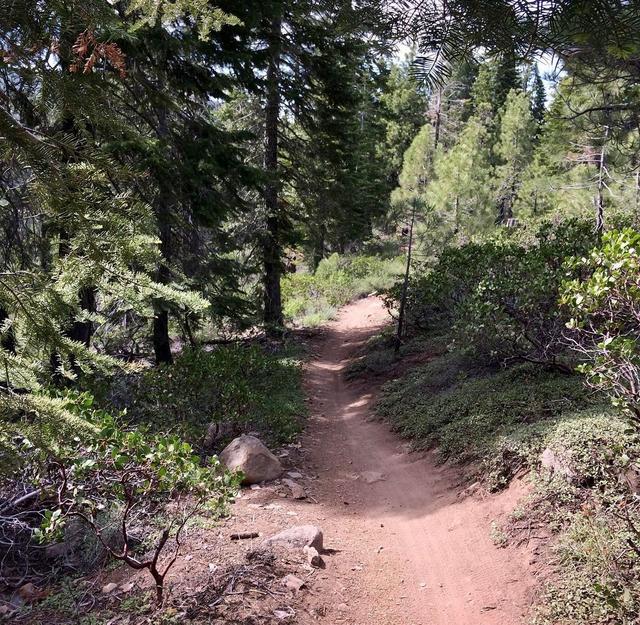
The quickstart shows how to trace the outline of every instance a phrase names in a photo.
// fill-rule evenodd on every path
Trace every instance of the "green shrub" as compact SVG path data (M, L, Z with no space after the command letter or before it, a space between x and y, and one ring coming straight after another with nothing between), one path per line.
M226 346L207 351L200 349L188 349L176 359L172 366L161 366L129 379L122 390L108 394L105 399L115 400L116 404L127 411L127 416L132 423L146 425L162 431L171 430L197 446L201 445L210 424L214 423L232 425L240 430L259 430L270 443L275 444L290 440L299 430L301 417L304 413L304 404L301 387L301 372L299 362L286 354L269 354L259 346Z
M458 353L451 353L414 370L406 376L385 386L377 405L377 412L391 422L396 430L424 446L437 446L440 456L460 461L483 460L489 457L497 441L521 425L552 418L567 411L588 405L592 400L585 395L581 380L576 376L560 376L528 364L493 373L482 369L470 370L464 356Z
M606 514L588 509L571 515L567 528L554 548L559 573L547 586L534 623L538 625L552 625L568 623L575 625L590 625L594 623L614 623L622 625L631 625L637 623L640 616L640 569L638 555L630 545L637 544L638 536L621 520Z
M434 269L419 273L410 281L407 316L409 330L421 332L432 329L449 332L456 345L468 350L475 358L497 363L517 359L570 369L561 359L568 349L561 338L568 318L558 303L560 285L566 274L562 262L565 257L586 252L595 241L590 223L579 221L568 221L558 226L544 225L537 232L534 243L519 241L517 234L501 232L480 242L472 242L457 248L446 248ZM396 286L390 293L393 303L400 298L400 287Z
M640 232L630 229L605 233L601 245L586 255L569 259L565 265L568 276L579 274L579 278L567 280L563 285L562 300L572 315L570 323L572 346L587 360L581 367L591 385L609 393L616 404L627 409L640 421Z
M283 279L282 286L283 305L285 317L301 325L319 325L333 316L339 307L362 295L388 288L396 281L403 269L402 257L386 258L374 256L343 256L335 253L320 262L315 274L299 273L289 274Z
M115 416L97 408L89 393L66 392L55 399L59 408L88 426L56 445L55 449L38 448L36 453L30 453L28 441L24 440L25 455L21 466L3 477L0 488L5 498L3 530L9 540L0 545L0 575L10 572L18 578L33 567L33 560L43 556L34 546L34 542L49 543L73 536L73 547L82 552L80 564L90 564L97 559L100 550L138 569L148 568L158 583L173 563L169 558L165 568L159 569L156 562L134 553L132 535L146 532L156 523L163 524L161 532L155 537L154 548L159 555L170 540L176 541L185 520L205 506L213 512L221 511L236 490L238 479L222 470L215 456L209 458L205 466L189 444L167 431L152 432L146 427L132 427L124 422L121 415ZM25 492L34 494L24 499Z
M117 419L99 410L88 410L85 402L76 406L82 416L96 426L96 433L85 440L70 441L66 454L50 461L51 486L57 494L54 506L46 511L40 527L34 534L41 542L56 539L68 519L79 519L95 537L108 554L137 570L147 569L154 579L158 602L162 603L165 578L177 557L181 532L190 518L204 508L221 512L239 487L240 478L224 471L215 455L209 458L204 466L189 444L177 437L163 433L153 434L145 429L123 429ZM131 537L133 528L152 524L161 519L162 530L154 541L150 556L134 553ZM168 545L168 541L174 541L173 557L159 564L159 558ZM105 526L104 511L112 512L119 518L116 524L111 517ZM117 528L119 540L107 539L113 532L113 527Z

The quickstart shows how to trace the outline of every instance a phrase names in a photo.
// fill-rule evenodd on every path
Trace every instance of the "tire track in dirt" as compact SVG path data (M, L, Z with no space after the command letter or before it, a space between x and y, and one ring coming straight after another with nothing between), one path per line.
M385 324L388 318L380 299L367 297L344 308L336 320L328 325L316 347L317 354L307 367L306 381L311 417L301 443L307 452L308 470L317 476L313 483L316 522L325 532L325 544L337 552L327 559L328 569L319 579L319 591L327 594L328 612L326 622L365 625L517 625L524 624L535 582L524 550L497 548L490 539L491 522L511 511L522 491L518 484L499 496L459 498L460 476L455 468L437 465L430 453L407 453L407 446L383 424L371 422L371 406L377 387L377 382L344 382L343 371L362 344Z

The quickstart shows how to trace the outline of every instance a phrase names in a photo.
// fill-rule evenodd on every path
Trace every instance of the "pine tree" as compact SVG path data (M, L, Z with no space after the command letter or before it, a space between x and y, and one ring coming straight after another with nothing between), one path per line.
M531 110L531 100L527 92L515 90L509 91L500 119L499 139L495 147L495 152L499 164L496 168L494 184L496 189L497 215L496 220L501 224L513 217L513 205L520 187L523 173L532 158L537 126Z
M529 89L531 93L531 109L534 118L539 125L543 123L546 107L546 91L544 83L540 75L537 64L534 65Z
M427 110L427 100L419 85L410 71L409 59L407 63L392 66L380 97L380 101L383 108L382 114L385 118L386 134L384 142L381 147L381 157L386 161L390 188L397 186L399 173L402 168L404 153L424 123Z
M435 161L435 179L428 189L429 202L442 220L443 229L453 234L469 235L484 231L491 227L495 220L490 188L492 174L490 133L484 123L474 115L468 121L455 144L448 152L439 154Z
M507 96L511 90L519 87L521 82L520 76L514 56L509 54L505 54L499 57L492 57L484 61L480 66L478 74L471 91L475 115L481 115L489 120L495 120L498 116L505 103Z

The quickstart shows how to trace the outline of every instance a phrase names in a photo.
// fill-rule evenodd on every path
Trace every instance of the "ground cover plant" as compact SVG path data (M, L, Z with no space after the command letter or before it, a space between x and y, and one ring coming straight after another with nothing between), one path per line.
M359 297L391 287L403 270L403 260L401 256L391 256L387 257L359 255L340 255L336 253L321 261L314 273L299 273L289 274L283 282L284 316L299 325L308 326L320 325L334 316L338 308Z
M635 312L637 293L637 232L631 229L606 231L600 242L589 235L584 223L571 222L544 226L524 245L522 235L510 233L446 251L433 268L416 275L412 282L407 343L437 338L448 345L448 351L434 351L431 360L383 386L376 412L417 447L435 447L442 461L468 463L474 475L488 490L504 489L516 475L528 475L533 485L529 498L515 514L513 526L499 530L503 546L519 539L517 522L549 528L556 537L551 548L556 563L535 623L635 622L638 617L639 544L637 491L640 463L635 398L637 340L640 332ZM390 306L398 291L390 290Z
M187 349L177 357L171 367L151 368L140 374L124 376L108 384L99 381L101 404L114 406L125 411L128 422L162 431L173 431L202 451L210 453L214 448L221 450L220 445L241 432L256 431L268 442L275 445L290 441L300 428L305 411L301 386L301 351L298 347L269 350L260 345L239 345L217 346L207 352L203 348Z

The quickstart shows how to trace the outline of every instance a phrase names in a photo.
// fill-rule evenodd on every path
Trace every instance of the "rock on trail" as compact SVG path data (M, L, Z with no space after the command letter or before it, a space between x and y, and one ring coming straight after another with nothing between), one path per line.
M248 485L276 479L282 474L283 470L281 463L258 438L250 435L242 435L231 442L221 453L219 457L224 466L232 471L242 471L244 475L243 484Z

